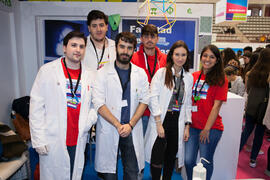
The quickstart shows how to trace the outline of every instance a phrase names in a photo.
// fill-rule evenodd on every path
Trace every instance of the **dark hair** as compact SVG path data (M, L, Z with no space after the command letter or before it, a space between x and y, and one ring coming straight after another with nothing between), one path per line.
M201 53L200 58L201 60L203 55L206 50L209 50L215 55L216 59L216 63L206 75L205 80L205 81L209 86L213 86L216 85L220 86L224 85L225 81L225 76L223 62L222 63L220 52L218 48L214 45L209 45L204 47ZM202 69L203 71L203 66Z
M108 16L103 13L102 11L97 10L93 10L89 12L87 18L87 25L89 26L93 20L100 19L104 19L105 24L107 25L108 23Z
M251 52L247 52L242 55L245 57L246 57L250 58L252 54Z
M237 69L233 66L229 65L225 67L224 71L227 76L233 75L237 75Z
M141 35L141 36L146 35L158 35L158 30L156 26L152 24L148 24L146 25L142 28Z
M250 51L252 54L253 48L251 46L247 46L242 50L245 51Z
M82 38L84 41L86 46L87 42L87 39L84 34L83 32L76 31L72 31L70 32L64 37L63 41L63 45L66 46L67 46L69 40L75 37L80 38Z
M251 58L250 56L250 60L248 66L246 70L247 70L247 72L251 70L252 68L256 63L259 57L259 53L252 53Z
M176 48L183 47L187 52L187 58L185 64L183 66L184 70L188 72L189 70L189 64L190 56L188 47L184 41L178 40L180 41L175 42L170 49L168 54L167 56L166 71L165 80L164 84L168 87L166 88L172 89L173 87L173 74L171 69L174 64L173 59L173 57L172 59L174 51Z
M267 49L263 49L259 55L259 57L257 61L251 70L248 76L248 87L252 87L251 86L255 87L262 88L266 87L268 82L267 82L270 70L270 48L265 48Z
M261 47L257 47L255 51L253 52L259 53L265 48Z
M118 34L117 35L115 39L115 46L117 47L118 44L120 39L125 42L127 42L133 44L134 49L135 49L137 44L137 40L135 35L129 32L122 32Z
M224 65L223 63L224 67L225 67L231 59L239 60L238 59L238 58L235 53L231 48L226 48L222 51L224 56L223 59L222 58Z

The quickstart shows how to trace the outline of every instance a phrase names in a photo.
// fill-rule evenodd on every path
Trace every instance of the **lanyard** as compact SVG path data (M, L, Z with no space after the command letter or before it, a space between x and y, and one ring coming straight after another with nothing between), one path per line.
M121 79L118 71L116 65L116 60L114 63L114 66L117 72L118 76L119 77L122 89L123 93L122 91L122 96L124 96L124 93L127 88L128 83L130 82L131 68L131 63L130 66L128 74L128 79L125 83L124 85Z
M200 74L196 84L194 96L194 98L195 104L199 99L200 101L200 95L203 88L205 84L205 80L203 83L199 91L199 93L197 90L198 85L202 75L202 71L201 74ZM198 93L198 94L197 96L197 91Z
M81 78L81 63L80 66L80 71L77 81L74 91L73 90L73 86L71 77L68 71L68 69L66 65L65 59L64 57L63 62L65 67L69 78L70 85L70 89L72 96L72 98L76 97L76 92L78 88L79 82Z
M173 76L174 80L173 78L175 84L174 91L178 91L177 92L176 95L176 100L178 101L180 89L181 87L181 81L179 84L178 90L177 90L176 85L176 78L177 77ZM183 78L183 67L181 71L180 80L184 79Z
M156 67L157 61L157 52L155 49L155 60L153 70L151 73L150 67L148 61L148 57L144 51L145 60L146 58L147 68L149 73L151 78L151 80L154 75Z
M102 50L102 53L100 59L98 58L98 54L96 48L96 47L92 39L90 37L90 40L94 48L96 54L97 62L97 70L99 66L99 65L101 62L104 55L105 49L105 39L104 42Z

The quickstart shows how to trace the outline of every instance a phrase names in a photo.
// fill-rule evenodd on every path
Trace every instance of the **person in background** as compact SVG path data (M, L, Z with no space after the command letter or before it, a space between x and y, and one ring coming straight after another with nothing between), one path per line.
M231 59L239 60L238 59L238 58L235 53L231 48L226 48L222 51L221 55L222 53L222 58L224 65L223 63L224 67L225 67Z
M86 47L86 51L84 59L81 63L84 63L87 68L93 71L95 71L101 68L106 64L110 63L114 61L116 57L115 50L115 42L112 40L106 37L106 34L108 30L108 16L103 13L102 11L97 10L94 10L90 11L87 17L87 23L90 34L87 38L88 43Z
M243 52L244 54L248 52L251 53L253 52L253 48L250 46L246 46L245 48L244 46Z
M256 118L256 113L258 112L259 104L262 102L264 102L267 91L267 86L269 86L268 82L268 78L270 70L270 49L266 48L266 49L262 50L260 54L257 62L251 70L248 76L247 85L247 90L248 94L246 112L245 116L246 118L245 127L243 131L241 136L240 147L240 152L246 143L246 142L253 130L256 124L255 134L252 147L249 166L255 168L257 164L256 160L263 142L263 139L265 127L262 123L262 120Z
M178 167L182 167L184 164L184 141L187 141L189 137L189 127L191 123L192 89L193 83L193 78L189 72L189 51L187 45L182 41L177 41L172 46L167 56L167 63L166 67L159 69L153 78L151 85L151 92L150 107L151 115L145 137L145 153L146 161L150 163L152 179L155 180L160 180L162 168L163 168L162 180L171 180L177 154L178 158Z
M94 73L87 70L81 62L84 55L87 40L83 33L72 31L66 35L63 41L63 49L65 56L44 65L40 69L37 75L30 94L30 117L29 115L32 146L39 153L40 167L40 179L45 180L52 179L80 180L81 178L84 165L84 152L87 140L88 132L91 126L96 121L97 115L96 111L91 107L92 91L92 82L94 79Z
M240 75L239 77L237 72L238 70L233 66L227 66L224 70L227 78L228 80L231 84L231 88L229 88L229 91L240 96L244 96L245 90L245 83L244 85L243 80Z
M142 28L140 40L141 40L141 44L138 51L134 54L131 60L132 63L144 69L148 77L148 82L151 83L151 81L154 75L158 69L164 67L166 64L166 54L162 53L158 47L157 48L157 44L159 40L158 34L158 30L156 26L152 24L147 24ZM142 118L143 124L143 130L144 134L145 134L149 119L150 113L149 109L147 108Z
M244 53L243 57L244 63L243 68L242 66L243 70L242 75L242 79L245 80L245 76L248 71L248 68L250 60L252 53L248 52Z
M133 54L136 47L137 41L135 35L129 32L122 32L116 36L116 52L117 56L115 62L99 70L93 88L93 102L95 107L99 114L96 127L96 143L95 168L101 178L107 180L116 180L118 176L117 171L118 152L120 150L123 167L123 180L138 180L145 165L144 157L143 128L140 119L147 106L149 99L149 86L146 73L140 68L130 63Z
M267 127L265 128L270 129L270 102L268 99L268 103L265 116L264 115L263 124ZM265 172L266 175L270 177L270 146L268 147L267 156L267 166ZM270 89L270 74L269 72L268 81L269 87ZM269 98L270 96L270 91L269 93Z
M238 50L237 52L237 56L239 60L240 59L242 55L242 50Z
M227 100L228 85L228 81L225 76L223 65L219 49L214 45L209 45L204 47L201 53L200 59L202 66L201 70L193 73L194 82L193 83L193 95L192 102L193 100L192 113L192 123L190 129L190 136L189 140L185 143L185 164L188 180L192 180L192 176L193 168L196 164L197 156L199 150L200 152L200 157L203 157L209 161L209 163L202 161L203 165L207 171L207 175L206 179L210 180L213 172L213 168L214 164L213 159L216 147L222 135L224 127L222 122L222 118L219 114L219 112L223 102Z

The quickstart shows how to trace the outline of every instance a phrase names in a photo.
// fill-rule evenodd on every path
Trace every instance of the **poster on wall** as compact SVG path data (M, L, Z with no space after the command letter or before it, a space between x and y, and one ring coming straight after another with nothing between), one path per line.
M45 50L42 64L49 62L63 56L63 38L71 31L75 30L84 32L87 37L89 34L87 25L86 20L75 20L47 19L43 19L44 27L43 31L44 37L44 48ZM161 50L163 52L167 54L171 46L178 40L182 40L188 45L191 56L190 67L192 70L194 67L194 52L196 48L196 41L198 36L197 23L197 19L188 20L182 19L178 19L174 25L171 29L167 29L159 34L159 41L157 45ZM140 44L140 39L142 26L138 24L136 19L130 18L122 17L122 21L120 24L120 28L113 32L109 24L108 28L107 37L113 39L115 38L119 31L128 31L133 33L137 37L138 43L137 50ZM147 23L157 25L155 26L160 27L164 24L164 20L152 19Z
M63 40L66 35L70 32L75 30L78 31L85 33L85 37L89 35L89 33L86 20L44 20L44 26L45 46L45 56L43 62L44 64L51 61L63 56ZM111 37L112 36L112 32L110 26L108 28L107 37Z
M173 27L164 31L160 33L159 34L159 40L157 44L157 45L163 53L168 53L171 46L178 40L183 40L187 45L191 54L190 68L192 69L194 66L194 59L193 61L195 46L195 42L197 36L196 35L196 20L184 20L178 19L175 23ZM122 31L128 31L134 33L137 38L138 43L137 46L137 51L140 45L140 39L142 26L138 24L136 19L128 18L124 18L123 16L122 21ZM149 20L148 24L153 24L157 26L157 27L161 27L164 23L164 20L152 19L153 20ZM139 20L142 21L144 20Z

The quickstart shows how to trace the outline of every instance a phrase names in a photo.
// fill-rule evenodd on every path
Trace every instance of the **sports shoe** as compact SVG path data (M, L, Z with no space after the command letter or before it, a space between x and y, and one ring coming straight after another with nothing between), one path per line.
M250 167L255 168L257 163L256 164L256 160L250 160L250 164L249 162Z
M258 154L261 155L265 154L264 153L264 151L260 150Z

